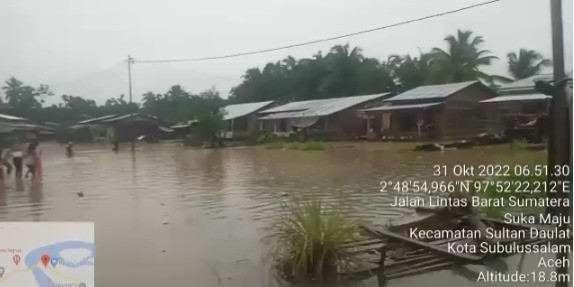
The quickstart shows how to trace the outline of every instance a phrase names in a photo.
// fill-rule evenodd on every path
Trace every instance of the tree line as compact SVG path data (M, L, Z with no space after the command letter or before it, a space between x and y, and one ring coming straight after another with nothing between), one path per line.
M332 47L326 56L319 52L310 58L296 59L290 56L280 61L266 64L263 69L253 68L246 71L240 84L231 90L230 102L244 102L274 100L300 100L337 97L390 91L399 93L422 85L439 84L477 80L481 80L496 89L497 84L525 78L539 73L543 67L550 66L551 62L536 51L525 49L507 54L508 70L513 79L502 76L487 74L480 69L489 65L498 58L492 54L490 50L482 49L485 39L481 36L475 36L473 32L458 30L456 34L445 37L446 48L437 47L425 52L421 51L418 56L404 55L392 55L383 61L373 58L365 57L359 47L352 48L348 45L339 45Z
M62 103L42 108L43 99L54 95L45 84L36 88L29 86L14 78L8 79L2 89L10 109L5 112L37 121L69 123L92 117L114 114L123 114L139 112L155 116L171 122L184 122L195 119L222 118L219 108L228 103L237 103L273 100L288 101L340 97L391 91L399 93L422 85L451 83L474 80L481 80L496 88L497 84L525 78L539 73L543 67L550 66L551 62L536 51L525 49L507 53L508 70L513 79L485 73L481 69L497 59L490 51L482 48L484 41L483 36L477 36L471 31L458 30L455 35L449 35L445 38L446 48L437 47L425 52L421 51L418 56L404 55L392 55L383 61L373 58L365 57L359 47L352 48L348 45L336 45L324 56L320 51L310 58L296 59L290 56L280 61L268 63L262 69L256 68L248 69L242 77L242 82L231 90L228 100L223 100L214 88L195 94L187 91L179 85L174 85L165 93L146 92L142 97L141 104L126 102L124 95L108 99L104 105L97 105L94 100L72 95L62 95Z

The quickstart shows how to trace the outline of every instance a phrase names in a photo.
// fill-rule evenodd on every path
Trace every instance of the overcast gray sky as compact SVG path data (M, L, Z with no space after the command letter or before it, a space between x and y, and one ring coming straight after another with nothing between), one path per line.
M357 31L424 16L481 2L477 0L293 0L286 1L270 0L96 0L0 0L0 33L2 40L0 47L0 81L14 76L28 84L48 83L57 94L57 98L49 99L48 103L59 101L61 93L70 93L94 99L99 103L123 93L127 94L127 81L125 59L128 54L139 60L203 57L269 48ZM214 86L226 98L230 88L239 83L244 70L292 55L297 58L310 56L321 49L325 54L332 45L346 43L363 48L365 56L383 59L392 54L418 54L418 49L427 50L433 47L445 47L444 37L459 29L471 30L485 38L484 49L488 49L501 58L486 71L506 75L506 53L523 48L538 50L546 57L551 57L550 0L504 0L497 3L442 17L336 41L262 54L214 61L171 64L135 64L133 72L134 100L139 101L144 91L164 92L173 84L182 84L188 91L197 92ZM565 35L566 68L572 70L572 0L563 0Z

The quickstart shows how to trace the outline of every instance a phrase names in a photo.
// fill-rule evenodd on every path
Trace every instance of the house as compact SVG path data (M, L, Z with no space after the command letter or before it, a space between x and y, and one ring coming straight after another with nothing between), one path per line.
M223 108L224 112L224 119L226 122L226 130L224 134L224 138L229 139L245 139L259 130L259 126L257 123L257 112L270 107L274 104L274 101L267 101L261 102L235 104L226 106Z
M76 123L68 127L61 135L61 141L87 142L92 141L98 138L103 138L107 136L107 125L102 123L102 121L113 118L119 116L114 114L99 117L87 119Z
M553 73L536 75L507 84L501 86L498 90L500 96L490 99L485 100L481 102L488 112L487 116L490 123L491 129L499 129L503 128L505 122L512 118L522 118L526 121L531 121L548 115L551 97L537 92L534 85L538 81L553 82ZM572 72L569 72L567 76L572 77Z
M107 127L107 137L112 142L125 142L143 139L150 141L154 141L171 138L174 130L170 128L168 128L169 124L157 118L158 117L134 113L136 114L128 114L109 118L98 121Z
M282 136L286 136L296 130L302 130L310 133L321 134L323 138L332 140L349 139L365 136L367 132L367 121L363 114L357 111L357 110L382 104L382 99L391 96L391 93L381 93L377 94L352 96L348 97L323 99L293 102L259 112L260 129Z
M486 127L482 121L486 118L479 102L493 97L497 94L479 81L470 81L457 83L421 86L385 100L385 105L363 110L369 116L369 126L376 131L380 132L382 139L395 140L406 140L437 141L455 139L462 139L474 136L484 131Z
M9 139L24 141L32 139L46 140L50 140L54 138L55 127L49 124L36 123L28 119L20 117L4 114L0 114L0 137L5 141Z
M141 114L127 114L125 115L107 115L81 121L67 128L67 132L62 135L60 140L65 141L74 141L78 142L85 141L91 141L101 137L105 137L109 140L122 142L133 141L144 138L151 140L157 140L170 138L175 130L168 128L169 124L155 117Z
M169 127L170 129L174 130L174 137L177 138L184 138L189 135L193 133L197 133L197 125L198 121L196 120L190 120L186 122L181 122L176 124Z

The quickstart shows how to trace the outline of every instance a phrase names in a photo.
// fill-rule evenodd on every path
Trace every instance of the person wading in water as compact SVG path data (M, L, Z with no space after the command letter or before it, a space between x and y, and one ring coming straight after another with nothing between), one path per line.
M33 141L29 143L25 160L25 166L26 164L28 170L27 171L25 176L27 179L30 174L33 180L34 179L36 175L37 162L38 162L37 148L38 144L37 141Z
M72 157L73 155L73 144L72 142L68 142L66 146L66 154L68 157Z
M11 172L13 168L11 163L10 162L12 158L12 152L10 148L8 147L7 147L3 149L1 155L1 159L2 165L4 165L5 166L7 170L6 171L7 176L10 176ZM3 171L2 173L2 179L3 177Z
M16 178L20 178L22 177L23 167L23 150L22 145L18 142L16 142L13 147L12 152L12 161L14 165Z

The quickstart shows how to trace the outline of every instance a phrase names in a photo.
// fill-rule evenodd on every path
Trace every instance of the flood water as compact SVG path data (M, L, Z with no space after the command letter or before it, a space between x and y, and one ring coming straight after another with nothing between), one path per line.
M521 159L523 154L503 147L441 152L413 152L400 149L400 144L357 144L353 147L340 146L326 151L307 152L247 147L216 150L191 149L174 144L138 145L133 155L127 146L121 146L118 154L113 153L108 145L76 145L74 158L66 158L63 145L43 144L44 174L42 182L8 180L0 191L0 221L94 221L96 230L96 286L275 286L279 285L270 269L267 248L262 240L271 221L279 212L281 203L293 197L314 196L322 199L362 220L382 222L410 214L413 210L389 207L392 198L379 192L379 181L386 179L432 179L433 164L448 164L506 163L506 158ZM451 286L478 286L475 272L485 267L469 266L390 281L387 286L440 286L447 282ZM516 271L520 255L503 260L495 260L490 268ZM358 283L352 286L378 286L374 279ZM526 259L525 270L532 270L536 262ZM529 156L544 158L544 151Z

